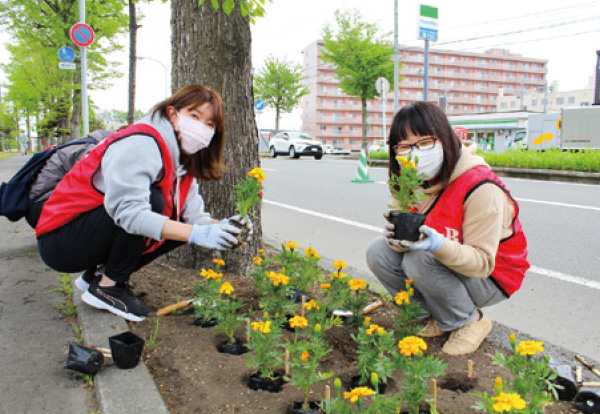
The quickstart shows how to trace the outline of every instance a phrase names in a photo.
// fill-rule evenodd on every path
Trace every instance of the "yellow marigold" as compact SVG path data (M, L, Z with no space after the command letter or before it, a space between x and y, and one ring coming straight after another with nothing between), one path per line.
M364 323L365 325L369 325L371 320L371 317L365 317L364 319Z
M543 352L544 350L543 346L543 342L529 341L521 341L515 350L522 355L527 355L532 356L539 352Z
M409 165L410 167L411 168L416 170L417 168L416 163L414 161L410 161Z
M401 354L405 356L409 356L416 355L423 351L427 349L427 345L421 338L414 336L408 336L401 340L398 344L399 349Z
M350 392L345 392L344 394L344 398L346 399L350 399L351 403L355 403L358 399L367 396L374 395L375 393L376 392L371 389L366 387L360 387L352 389Z
M253 264L255 265L259 265L259 267L262 263L262 258L260 257L254 257L253 260Z
M213 263L216 265L224 266L225 264L224 260L220 259L213 259Z
M330 288L331 286L331 284L329 283L321 283L321 289L326 290Z
M288 285L289 281L289 277L281 273L278 273L270 272L269 277L269 279L273 282L274 286L285 285L283 286Z
M307 361L308 363L309 357L309 353L307 351L303 351L301 355L301 357L302 361L306 363Z
M335 260L333 264L333 267L337 269L338 271L342 269L347 267L345 262L340 260Z
M410 305L410 297L408 292L406 291L401 291L395 296L394 300L397 305L400 306L405 303L408 305L409 303Z
M201 272L201 276L205 277L207 279L213 279L217 280L221 278L222 277L222 273L217 273L215 272L211 269L205 270L207 269L202 269Z
M366 331L367 335L371 336L374 332L379 331L377 330L381 327L372 323Z
M405 282L406 284L410 285L414 284L414 280L410 279L406 279Z
M307 257L318 258L320 257L317 251L311 247L309 247L305 250L305 254Z
M264 255L265 251L264 249L260 249L256 252L260 255Z
M343 279L347 277L347 274L343 273L344 272L336 271L332 276L332 277L340 279Z
M262 170L261 168L257 167L253 169L248 173L248 176L253 177L257 179L257 181L262 182L266 177L266 176Z
M290 241L286 243L285 247L289 250L293 250L297 248L298 246L298 244L296 242Z
M229 295L234 292L234 289L230 282L224 282L221 286L219 292L221 294L225 294Z
M503 387L503 379L500 377L496 377L494 384L494 388L495 392L496 395L500 395L502 393Z
M351 279L347 281L349 285L351 290L355 290L364 289L366 288L366 283L364 280L360 279Z
M270 321L262 322L264 321L258 321L260 322L255 322L251 323L251 326L254 331L259 331L264 334L267 334L271 332L270 327L272 322Z
M387 332L386 331L383 327L379 327L377 330L377 334L380 336L382 336L386 335Z
M315 300L311 300L308 302L304 303L304 307L308 310L311 310L315 308L319 311L320 307Z
M492 400L496 402L492 407L493 410L498 413L507 412L511 411L513 409L521 410L525 408L526 403L521 397L518 393L502 393L496 397L492 397Z
M295 328L297 327L301 329L303 329L308 326L308 320L305 318L301 316L294 316L289 320L289 324L291 328Z

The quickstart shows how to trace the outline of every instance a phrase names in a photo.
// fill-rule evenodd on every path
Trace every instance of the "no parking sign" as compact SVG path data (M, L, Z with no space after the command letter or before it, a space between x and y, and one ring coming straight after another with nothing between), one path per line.
M73 25L70 30L70 37L73 42L77 45L81 47L86 47L92 44L94 37L94 33L92 28L88 24L79 22Z

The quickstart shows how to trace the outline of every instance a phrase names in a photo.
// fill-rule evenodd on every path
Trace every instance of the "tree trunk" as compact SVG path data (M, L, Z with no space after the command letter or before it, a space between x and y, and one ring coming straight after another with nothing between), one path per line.
M276 116L275 129L275 133L276 135L279 131L279 127L280 113L280 107L278 104L276 107Z
M134 121L135 107L136 77L136 70L137 52L136 48L137 40L137 31L138 27L137 23L136 10L134 0L129 0L129 81L128 108L127 123L132 125Z
M363 148L368 155L367 132L367 102L365 98L361 98L361 104L362 126L362 150Z
M258 138L253 106L254 101L250 47L251 37L249 20L241 15L238 5L228 17L222 10L215 11L209 1L198 7L198 0L172 0L171 12L173 70L172 75L172 88L176 90L189 84L203 84L219 92L223 99L225 108L225 125L226 147L224 157L229 171L220 182L200 183L200 192L206 204L206 209L214 218L219 219L232 216L234 212L232 200L233 186L245 178L249 170L259 165L258 148ZM253 257L262 244L260 209L257 209L257 217L253 219L254 233L250 241L237 249L220 252L188 246L182 247L169 255L169 259L185 266L196 268L213 267L212 259L221 256L226 263L225 270L234 273L245 274Z

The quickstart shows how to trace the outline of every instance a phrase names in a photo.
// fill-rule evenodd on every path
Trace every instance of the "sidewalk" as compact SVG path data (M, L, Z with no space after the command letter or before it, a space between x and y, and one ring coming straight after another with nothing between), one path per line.
M58 273L50 269L41 261L36 248L34 232L23 219L15 224L0 216L0 400L3 406L0 411L13 414L63 413L74 414L95 414L98 408L102 414L165 414L169 413L151 376L143 362L131 370L120 370L116 366L107 364L95 375L93 393L85 389L82 382L70 371L63 369L68 343L75 338L71 327L54 307L63 301L62 294L49 290L59 285L57 279ZM124 320L109 313L93 309L81 302L79 292L76 288L75 303L78 309L78 324L84 335L85 343L108 348L108 337L129 330ZM6 181L29 157L14 156L0 162L0 181ZM545 342L544 349L565 364L578 365L571 352ZM514 331L496 323L488 340L499 346L506 346L508 335ZM321 261L323 266L332 267L333 260L323 257ZM584 369L584 379L590 381L598 380ZM520 340L534 339L523 333L516 332ZM277 246L282 241L266 239L265 243ZM365 276L350 269L351 273L361 277Z

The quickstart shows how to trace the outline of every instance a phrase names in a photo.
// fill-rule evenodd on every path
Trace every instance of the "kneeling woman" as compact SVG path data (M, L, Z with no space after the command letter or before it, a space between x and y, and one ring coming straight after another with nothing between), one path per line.
M508 298L519 289L528 267L526 240L518 218L519 206L505 186L480 156L476 155L476 146L471 143L462 143L453 132L446 116L435 104L418 102L404 107L395 115L390 133L390 174L397 174L400 167L394 157L411 154L418 159L417 170L427 176L423 185L424 198L417 207L417 212L426 215L425 225L420 228L421 238L418 242L400 241L393 238L394 225L387 222L383 237L375 239L368 247L367 262L371 270L392 295L405 288L405 279L414 279L414 297L429 316L429 321L419 335L423 337L435 337L451 332L442 350L448 354L457 355L474 352L492 330L492 322L479 308L493 305Z
M223 104L217 92L200 85L190 85L179 90L171 97L154 107L152 113L137 123L110 136L97 146L62 179L44 206L36 230L41 257L48 266L62 272L85 271L75 284L83 291L82 300L93 307L104 309L133 321L142 321L153 310L143 305L132 293L128 283L131 274L154 259L186 242L211 249L227 249L237 244L236 234L241 230L228 224L228 219L214 220L204 209L204 203L198 191L198 179L208 181L221 179L226 169L222 159L225 143L223 123Z

